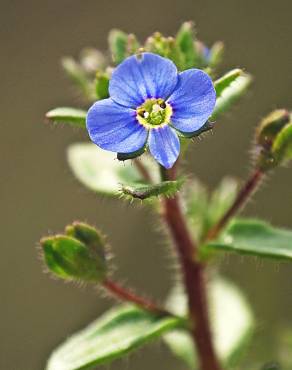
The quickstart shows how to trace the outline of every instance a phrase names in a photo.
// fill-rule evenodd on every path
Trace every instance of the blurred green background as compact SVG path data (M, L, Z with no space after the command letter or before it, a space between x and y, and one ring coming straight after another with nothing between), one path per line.
M173 263L168 256L168 248L159 236L156 219L140 207L131 207L125 202L101 199L83 188L72 176L66 163L65 152L68 144L87 139L85 134L67 127L62 128L44 124L44 114L48 109L62 105L78 105L78 101L60 68L59 59L64 55L76 55L83 46L93 46L105 50L108 31L114 27L136 33L142 39L157 30L169 35L174 34L182 21L194 19L199 30L199 38L210 44L217 40L225 40L227 50L222 70L233 67L243 67L255 76L252 92L234 109L232 114L219 121L212 134L194 144L190 156L189 169L214 187L223 175L233 173L239 177L245 177L250 167L248 153L255 125L262 116L277 107L291 107L291 20L292 0L241 1L237 0L161 0L135 1L91 0L27 1L1 0L0 26L1 64L1 115L0 155L1 167L0 190L1 217L0 302L0 368L4 370L36 370L44 368L46 359L52 349L68 335L87 324L109 306L110 302L101 298L94 289L77 288L52 279L43 273L36 242L50 231L61 231L65 225L75 219L85 220L99 226L108 235L116 257L117 275L138 288L161 300L165 297L173 279ZM243 288L257 315L257 331L247 360L259 364L278 359L278 332L280 327L292 327L292 265L251 258L225 257L221 267L223 272ZM270 178L247 208L245 213L262 217L274 223L292 228L292 169L280 169ZM179 370L186 368L172 357L162 344L155 344L111 365L111 369L141 369Z

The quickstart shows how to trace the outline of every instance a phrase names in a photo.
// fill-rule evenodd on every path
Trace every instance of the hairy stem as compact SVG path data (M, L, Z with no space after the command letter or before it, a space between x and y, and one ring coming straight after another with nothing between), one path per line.
M185 287L188 298L189 317L191 324L191 332L194 343L197 350L201 370L220 370L221 368L213 346L212 337L209 320L205 277L204 270L204 266L196 260L198 248L191 237L181 207L178 195L172 198L163 198L162 205L163 211L162 215L168 227L177 250L182 270ZM168 180L175 180L175 169L166 171L162 170L164 178Z
M116 298L123 301L132 303L147 311L160 315L171 315L169 312L162 308L152 301L145 298L137 295L133 291L128 289L109 279L106 279L103 283L103 287L112 295Z
M256 169L251 175L244 185L241 189L236 198L231 206L214 227L210 229L207 235L207 240L211 240L216 238L224 228L231 219L238 213L247 202L260 184L264 174L260 169Z

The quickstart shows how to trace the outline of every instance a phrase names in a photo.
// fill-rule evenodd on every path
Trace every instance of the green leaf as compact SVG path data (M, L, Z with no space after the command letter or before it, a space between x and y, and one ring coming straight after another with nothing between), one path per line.
M69 124L77 127L86 128L86 118L87 112L79 109L64 107L59 107L61 108L56 108L46 113L46 118L52 121L57 124L62 123Z
M239 76L228 86L222 91L219 97L216 102L215 108L211 117L210 120L215 120L223 113L229 110L234 103L240 98L245 95L250 84L252 80L251 76L247 74L244 74Z
M238 219L233 221L230 225L217 240L209 242L206 247L207 249L211 249L219 251L224 251L233 252L241 254L247 254L284 260L292 260L292 231L273 227L269 224L260 220L250 219Z
M127 306L123 305L109 311L86 328L70 338L58 348L53 353L48 362L47 370L70 370L93 369L95 366L109 362L117 358L125 356L126 354L159 337L166 332L182 325L182 319L171 317L158 317L132 306Z
M129 161L123 162L118 161L115 154L98 148L96 145L89 143L81 143L79 144L74 144L69 147L67 153L67 159L72 170L77 179L84 185L95 192L110 196L117 196L122 185L133 185L141 183L144 181L140 173L133 163ZM154 181L159 181L159 173L154 161L144 155L143 159L143 163L149 171Z
M219 79L214 82L215 92L216 90L216 95L217 99L221 96L225 89L229 87L231 84L233 82L240 76L244 73L243 72L241 69L234 69L227 73Z
M211 283L209 300L210 306L211 323L214 335L214 343L219 357L225 366L233 366L238 360L241 353L245 348L251 337L253 330L254 323L252 314L246 301L235 285L222 279L217 279ZM182 330L176 330L164 335L164 339L174 354L181 359L192 369L198 370L196 353L195 353L192 340L189 334ZM186 314L186 298L182 291L178 286L171 294L168 303L168 308L180 316Z
M114 63L117 64L121 63L126 57L127 53L128 35L122 31L117 29L112 29L109 34L108 40L110 49Z
M121 191L124 195L129 196L132 198L140 199L142 200L163 195L169 197L173 196L177 192L181 189L182 185L183 185L184 179L180 179L175 181L166 181L156 184L152 185L148 185L142 184L144 185L128 186L122 186Z

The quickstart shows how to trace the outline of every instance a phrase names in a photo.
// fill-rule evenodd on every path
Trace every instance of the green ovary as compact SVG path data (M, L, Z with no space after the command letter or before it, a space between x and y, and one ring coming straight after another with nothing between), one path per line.
M147 127L155 127L162 126L169 123L172 114L172 110L171 106L162 99L147 99L141 106L136 109L137 116L138 122Z

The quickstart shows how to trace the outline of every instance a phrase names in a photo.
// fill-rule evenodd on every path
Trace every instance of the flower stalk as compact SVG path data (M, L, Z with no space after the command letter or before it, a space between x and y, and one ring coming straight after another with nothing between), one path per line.
M235 199L232 205L213 228L211 228L207 235L206 240L212 240L216 238L228 223L246 204L252 195L256 190L260 184L264 176L264 172L260 169L255 169L242 188Z
M119 300L132 303L138 306L144 310L149 311L155 314L160 316L171 315L168 311L163 308L159 307L157 304L150 300L140 296L136 294L132 291L120 285L116 282L108 278L102 283L102 284L105 289L113 296Z
M187 227L186 221L181 208L179 196L175 195L172 199L164 197L162 201L162 215L168 227L173 240L176 247L182 270L185 288L188 298L189 317L191 325L190 330L197 351L201 370L220 370L221 368L219 361L216 355L215 349L213 344L208 312L208 308L204 265L197 260L198 248L191 236ZM175 168L168 170L161 169L165 180L174 180L176 177L175 172Z

